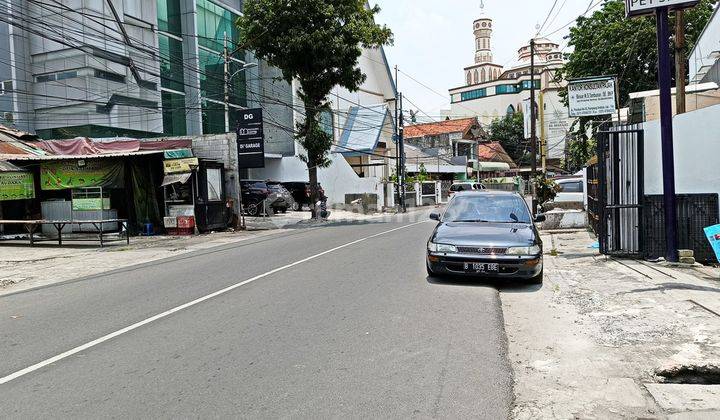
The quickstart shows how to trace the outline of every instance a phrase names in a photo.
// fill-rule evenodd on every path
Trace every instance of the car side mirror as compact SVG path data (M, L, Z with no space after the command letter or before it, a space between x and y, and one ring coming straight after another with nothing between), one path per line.
M436 212L432 212L429 217L430 217L431 220L440 221L440 214Z
M538 214L534 217L534 221L537 222L542 222L546 221L546 215L544 214Z

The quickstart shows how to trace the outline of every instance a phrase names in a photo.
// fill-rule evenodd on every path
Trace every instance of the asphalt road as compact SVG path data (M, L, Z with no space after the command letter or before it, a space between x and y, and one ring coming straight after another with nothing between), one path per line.
M465 418L507 418L512 398L512 382L498 293L492 286L440 283L426 277L423 260L425 242L434 225L386 222L307 229L226 246L85 279L0 298L0 418L183 418L187 417L300 418L416 417Z

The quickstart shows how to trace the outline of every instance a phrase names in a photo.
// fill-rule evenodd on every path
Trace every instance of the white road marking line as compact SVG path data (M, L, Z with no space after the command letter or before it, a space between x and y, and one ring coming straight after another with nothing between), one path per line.
M353 245L384 235L424 223L428 221L421 221L382 232L353 241L333 248L264 273L212 293L146 319L86 343L1 378L0 379L0 385L5 384L13 380L90 348L170 315L231 291L245 285L276 273L296 266Z

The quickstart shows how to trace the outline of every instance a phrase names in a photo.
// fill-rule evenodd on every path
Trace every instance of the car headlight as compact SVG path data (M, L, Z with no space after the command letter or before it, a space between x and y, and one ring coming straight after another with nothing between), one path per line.
M429 241L428 246L428 251L433 252L441 252L452 253L457 252L457 250L456 246L447 244L437 244Z
M539 245L535 245L527 247L511 247L507 249L506 254L511 255L524 255L522 256L530 255L532 256L540 254L542 250Z

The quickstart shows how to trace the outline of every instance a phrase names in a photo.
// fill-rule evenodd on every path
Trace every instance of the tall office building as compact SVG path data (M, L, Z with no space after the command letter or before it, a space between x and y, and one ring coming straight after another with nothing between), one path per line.
M293 95L290 85L278 79L280 72L257 60L237 45L238 32L234 22L243 10L241 0L0 0L0 48L5 59L0 59L0 123L36 133L44 138L70 138L78 136L105 137L125 136L142 137L212 134L233 131L238 109L267 104L269 123L267 129L270 152L291 153L293 137L286 128L293 127ZM230 54L229 71L230 76L228 109L225 108L224 52L226 38ZM256 62L258 67L242 69L245 62Z

